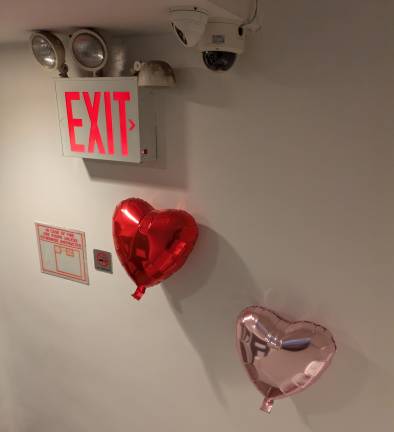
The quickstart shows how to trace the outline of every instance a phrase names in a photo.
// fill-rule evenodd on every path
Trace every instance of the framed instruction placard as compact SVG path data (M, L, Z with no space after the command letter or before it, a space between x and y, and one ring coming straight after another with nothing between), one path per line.
M89 283L87 264L86 243L85 234L80 231L66 229L39 223L35 223L37 235L41 270L44 273L82 283L87 284Z

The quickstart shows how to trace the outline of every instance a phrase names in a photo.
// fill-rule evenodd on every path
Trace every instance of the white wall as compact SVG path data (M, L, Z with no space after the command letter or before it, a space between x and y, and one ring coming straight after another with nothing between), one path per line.
M153 432L240 432L256 430L306 432L393 430L394 385L393 314L393 232L394 34L392 1L265 1L263 31L249 38L247 51L232 72L216 75L206 71L195 53L178 47L171 35L130 40L130 61L138 57L167 59L177 68L179 87L159 95L160 160L148 167L62 158L52 77L38 67L25 45L0 47L0 217L2 258L0 262L0 432ZM234 349L234 321L241 308L259 302L289 317L319 321L335 333L339 349L333 364L318 384L298 396L277 402L270 417L259 411L260 395L247 378ZM117 202L132 195L142 197L159 207L180 207L191 211L201 225L201 239L185 267L161 287L151 288L140 304L129 297L135 287L115 259L114 276L93 271L91 255L92 248L112 249L111 216ZM89 253L90 287L40 274L34 228L35 220L86 231Z

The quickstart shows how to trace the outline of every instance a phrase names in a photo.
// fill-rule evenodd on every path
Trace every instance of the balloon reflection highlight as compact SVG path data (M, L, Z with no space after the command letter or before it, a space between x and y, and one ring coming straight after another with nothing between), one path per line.
M121 209L122 213L127 217L133 222L137 224L137 225L139 224L139 220L132 215L129 211L128 209Z

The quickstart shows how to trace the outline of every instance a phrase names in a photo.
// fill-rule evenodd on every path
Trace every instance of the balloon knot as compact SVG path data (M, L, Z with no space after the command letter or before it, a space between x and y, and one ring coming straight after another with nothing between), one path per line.
M132 297L136 299L136 300L140 300L144 295L146 290L146 287L144 286L138 286L136 290L132 295Z
M270 413L272 409L274 401L272 400L274 399L265 398L260 409L266 413Z

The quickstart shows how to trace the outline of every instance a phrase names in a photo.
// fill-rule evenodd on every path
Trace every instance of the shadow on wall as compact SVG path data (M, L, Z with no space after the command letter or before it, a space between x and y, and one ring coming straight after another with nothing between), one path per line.
M368 361L358 352L346 345L340 344L338 350L328 371L321 377L317 383L306 391L298 395L293 396L292 400L305 424L309 426L315 431L328 431L333 429L333 424L326 425L327 429L324 428L324 418L317 415L326 413L335 412L342 409L348 405L350 401L357 397L363 389L369 372Z
M334 429L340 429L353 424L357 416L357 425L361 417L366 428L375 426L377 411L385 404L389 405L392 400L391 390L394 383L394 378L388 374L384 373L379 367L371 362L358 350L340 341L344 340L349 341L349 337L340 337L338 351L330 368L315 385L303 393L294 396L292 400L303 422L315 432L330 432ZM341 422L347 419L348 423L340 425L333 424L332 420L328 421L322 414L337 413L342 412ZM364 409L360 406L362 393L368 393ZM353 401L360 398L357 404ZM353 402L354 409L349 406ZM380 430L390 430L384 428Z
M179 189L188 189L188 160L189 138L192 134L188 127L198 127L198 122L193 119L191 123L187 117L187 110L188 104L193 103L207 106L224 107L231 103L231 93L228 89L230 84L222 79L212 79L212 74L208 71L201 70L196 68L186 68L176 70L177 82L177 88L156 91L156 99L158 130L158 137L157 160L148 162L141 165L98 160L84 159L85 165L91 180L111 180L118 183L137 183Z
M228 405L221 384L237 381L242 382L247 379L246 375L239 361L235 346L235 325L238 314L247 306L258 303L259 297L259 291L251 277L248 268L229 243L217 233L205 226L200 226L200 237L184 268L164 284L164 291L177 319L188 338L198 353L202 361L213 389L221 404Z

